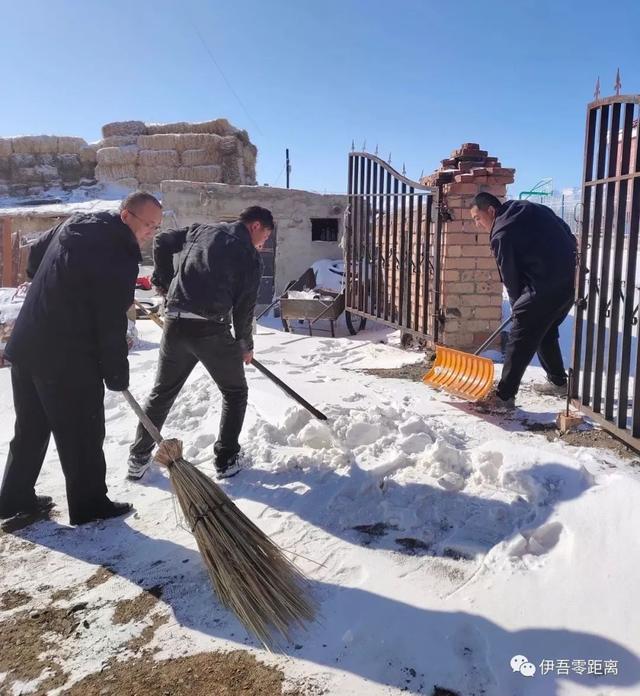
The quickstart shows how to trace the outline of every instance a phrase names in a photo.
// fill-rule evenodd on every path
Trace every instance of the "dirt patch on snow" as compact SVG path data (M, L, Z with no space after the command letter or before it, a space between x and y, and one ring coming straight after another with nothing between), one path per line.
M162 586L154 586L144 590L133 599L123 600L117 603L113 617L113 624L125 624L134 621L139 621L143 619L155 608L162 593Z
M92 589L106 582L115 575L115 571L108 567L104 566L100 566L85 582L85 584L88 589Z
M361 372L383 378L404 379L420 382L431 366L431 361L423 360L418 362L405 365L395 368L373 368L361 370Z
M157 629L168 621L168 615L155 614L152 618L152 623L144 628L140 635L132 639L126 644L125 648L129 650L133 653L139 653L146 648L153 638ZM159 650L158 646L153 652Z
M24 592L19 590L9 590L0 595L0 610L10 610L30 603L31 599L31 596Z
M281 696L283 692L283 673L274 668L269 667L257 661L253 655L243 651L236 651L229 653L211 652L159 661L155 661L149 656L110 665L100 673L90 675L64 692L64 696L120 696L131 692L134 684L136 696L210 696L214 694L218 696ZM299 692L287 692L287 696L301 696Z

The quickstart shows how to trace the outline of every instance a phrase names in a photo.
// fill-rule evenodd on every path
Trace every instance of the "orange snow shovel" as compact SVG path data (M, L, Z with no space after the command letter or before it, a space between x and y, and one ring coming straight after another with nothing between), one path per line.
M436 348L436 358L429 372L424 376L422 381L429 386L438 388L469 401L480 401L486 397L493 386L494 374L494 365L492 360L479 355L503 330L512 320L509 316L473 354L439 345Z

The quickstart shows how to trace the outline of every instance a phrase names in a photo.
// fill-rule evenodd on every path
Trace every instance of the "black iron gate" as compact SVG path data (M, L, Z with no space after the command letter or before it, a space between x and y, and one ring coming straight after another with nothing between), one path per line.
M410 333L437 341L439 329L441 230L438 212L438 189L427 187L406 178L376 156L362 152L350 152L348 181L349 210L345 228L346 286L346 308L349 312L394 326Z
M592 102L588 107L585 145L580 256L573 352L573 376L571 394L575 404L609 430L636 448L640 446L640 358L638 347L638 315L640 300L640 265L638 261L638 239L640 231L640 139L639 134L640 96L617 96Z

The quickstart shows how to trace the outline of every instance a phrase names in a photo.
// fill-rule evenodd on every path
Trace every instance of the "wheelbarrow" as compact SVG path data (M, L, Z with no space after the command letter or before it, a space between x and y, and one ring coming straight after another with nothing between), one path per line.
M492 389L494 380L494 365L492 359L480 357L480 353L488 347L491 343L508 325L513 317L508 317L473 354L465 352L444 346L436 346L436 358L429 372L424 376L422 381L429 386L437 388L469 401L480 401L486 397Z
M354 335L366 327L366 319L361 317L356 325L350 313L345 311L345 299L344 292L337 292L317 288L314 270L309 268L298 280L290 283L279 299L281 320L285 331L293 332L294 322L302 322L306 321L309 335L313 335L313 326L321 319L329 321L331 337L335 337L335 324L341 314L345 312L345 319L350 334ZM300 298L290 295L293 291L318 291L311 297Z

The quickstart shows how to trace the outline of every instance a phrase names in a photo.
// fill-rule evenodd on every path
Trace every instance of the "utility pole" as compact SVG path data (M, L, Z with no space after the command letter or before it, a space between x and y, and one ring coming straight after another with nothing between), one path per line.
M290 149L286 148L286 188L289 189L290 187L290 175L291 169L289 155L289 150Z

